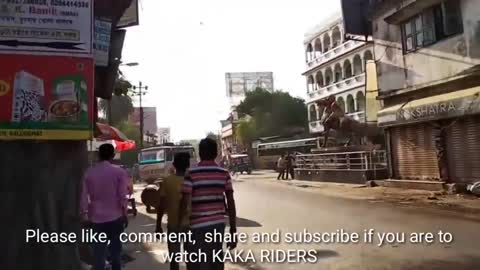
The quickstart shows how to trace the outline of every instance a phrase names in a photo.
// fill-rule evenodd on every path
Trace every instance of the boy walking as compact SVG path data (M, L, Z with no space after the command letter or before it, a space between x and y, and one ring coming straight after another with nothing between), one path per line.
M223 244L221 241L213 242L207 242L204 236L208 233L223 235L226 227L224 216L227 208L229 217L230 229L230 234L235 235L237 230L236 223L236 209L234 200L232 183L229 172L217 165L214 161L217 155L217 142L209 138L201 140L199 147L199 153L201 161L196 168L191 168L185 177L182 191L183 195L181 203L181 213L186 211L191 204L191 209L190 226L194 243L189 243L189 252L197 253L202 252L206 254L207 260L190 264L188 269L195 270L199 269L212 270L224 270L224 262L216 260L213 254L222 254ZM228 249L232 249L236 248L235 240L227 244Z
M182 188L185 174L190 165L190 157L189 153L177 153L174 157L173 165L175 169L175 174L171 175L165 179L160 190L160 205L157 209L157 219L156 232L161 233L163 232L162 225L162 218L166 209L168 218L167 229L168 234L178 234L186 231L189 224L188 215L189 213L188 208L181 217L179 212L182 193ZM177 254L181 252L182 243L178 242L168 242L168 250L172 257L175 258ZM179 270L179 264L173 260L170 264L170 270ZM185 242L184 245L185 250Z

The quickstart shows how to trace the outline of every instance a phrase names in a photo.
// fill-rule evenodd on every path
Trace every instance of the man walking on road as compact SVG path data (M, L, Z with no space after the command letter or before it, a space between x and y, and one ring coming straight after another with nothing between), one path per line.
M128 176L125 170L110 163L116 153L112 144L102 144L99 149L99 154L100 162L86 172L81 200L81 209L83 218L90 223L95 233L106 233L109 243L108 248L110 253L112 270L121 270L121 255L122 245L120 239L120 235L124 230L128 222L127 217ZM105 270L105 262L107 253L107 243L94 243L94 270Z
M286 176L286 180L288 180L289 176L290 175L293 181L294 179L294 169L295 157L293 156L288 152L286 158L286 168L285 172Z
M183 194L181 205L180 218L187 210L188 205L191 205L191 210L190 225L192 232L194 243L190 243L188 248L190 253L197 253L201 252L206 254L207 260L189 264L189 270L194 270L198 269L207 270L224 270L224 262L216 260L213 254L222 253L223 245L222 241L210 242L206 241L205 236L208 233L223 235L226 227L224 216L227 208L228 212L230 227L230 234L235 235L237 230L236 223L236 210L233 192L232 182L228 171L218 166L214 161L217 155L217 143L209 137L201 141L199 145L199 153L201 161L196 168L190 169L184 179L182 192ZM227 248L232 249L236 248L236 241L227 243ZM217 257L223 258L223 255Z
M277 180L281 180L279 179L285 180L285 164L286 166L285 156L286 155L282 154L277 161L277 169L279 174L278 175Z

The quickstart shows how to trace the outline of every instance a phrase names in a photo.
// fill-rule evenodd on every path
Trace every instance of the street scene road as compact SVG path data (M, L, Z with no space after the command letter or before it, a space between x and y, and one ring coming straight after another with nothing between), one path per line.
M436 239L434 244L387 244L379 248L377 239L370 244L296 244L250 243L239 244L238 250L244 250L244 257L250 249L254 252L257 262L239 262L227 265L227 269L330 269L334 270L359 269L383 270L408 269L448 270L453 269L480 269L480 256L478 252L480 237L477 232L479 223L458 217L452 218L447 211L373 203L366 201L350 200L323 196L314 191L297 189L273 181L272 174L254 172L251 176L241 176L234 183L237 204L239 232L244 232L250 235L259 232L272 233L279 230L283 233L290 232L303 232L305 228L310 232L333 232L342 229L348 232L356 232L362 235L365 229L373 229L377 232L405 233L407 243L410 233L434 233ZM167 252L166 245L145 243L146 244L126 244L126 252L135 259L127 265L127 269L168 269L168 265L163 263L161 255ZM278 263L260 262L261 250L315 250L318 261L312 264L300 263ZM155 227L154 215L144 214L144 207L140 207L141 215L131 221L129 231L153 231ZM449 244L441 244L436 236L439 231L451 233L455 239Z

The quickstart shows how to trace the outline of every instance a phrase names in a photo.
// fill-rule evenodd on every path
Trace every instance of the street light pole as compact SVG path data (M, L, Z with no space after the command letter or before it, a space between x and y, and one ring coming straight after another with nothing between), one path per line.
M139 83L139 86L133 86L134 91L134 95L138 95L139 96L140 122L140 136L141 134L140 143L140 149L143 149L144 143L143 144L144 138L144 113L142 103L142 96L147 94L142 90L148 91L148 86L143 86L141 80ZM138 92L135 91L138 89Z

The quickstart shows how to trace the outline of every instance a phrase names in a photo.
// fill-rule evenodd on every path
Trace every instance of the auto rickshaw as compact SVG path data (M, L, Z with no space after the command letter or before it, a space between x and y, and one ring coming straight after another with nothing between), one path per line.
M251 164L249 156L246 154L235 154L230 156L230 160L229 169L231 173L242 173L240 174L246 173L250 175L252 172L252 164Z

